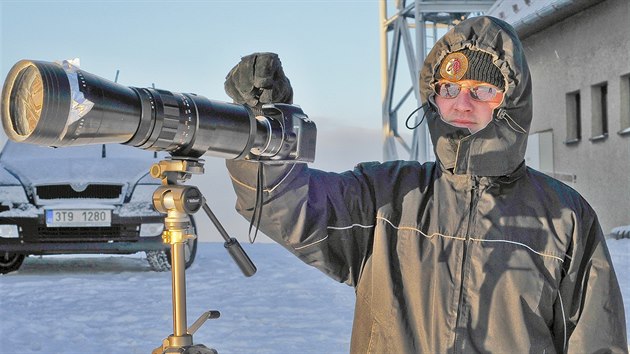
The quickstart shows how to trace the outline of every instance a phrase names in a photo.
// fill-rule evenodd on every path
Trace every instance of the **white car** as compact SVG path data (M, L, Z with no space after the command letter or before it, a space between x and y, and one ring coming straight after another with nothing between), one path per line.
M55 149L8 141L0 154L0 274L17 270L27 255L74 254L101 253L106 254L129 254L144 251L152 270L161 271L170 270L170 245L162 243L163 220L165 216L154 210L152 203L152 193L161 182L149 175L149 167L167 156L163 153L157 153L117 144L80 146ZM186 268L194 261L197 243L195 238L186 245Z

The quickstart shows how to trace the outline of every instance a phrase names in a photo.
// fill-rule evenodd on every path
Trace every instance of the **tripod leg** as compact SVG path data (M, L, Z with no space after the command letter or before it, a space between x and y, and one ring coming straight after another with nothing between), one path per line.
M172 271L172 280L173 316L173 332L174 336L179 337L187 335L186 293L185 266L184 243L182 242L171 243Z

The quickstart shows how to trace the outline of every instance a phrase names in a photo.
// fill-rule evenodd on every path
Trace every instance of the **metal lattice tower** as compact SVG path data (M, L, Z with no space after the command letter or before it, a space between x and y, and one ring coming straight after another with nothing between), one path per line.
M399 156L397 146L401 146L409 155L409 160L427 161L432 159L431 146L428 132L424 123L413 131L410 146L399 132L398 126L399 120L398 113L407 105L410 112L421 105L419 90L419 73L427 53L442 33L471 14L479 14L485 12L494 4L496 0L417 0L409 1L403 0L389 1L395 4L395 13L388 17L388 0L380 0L381 52L382 111L383 123L383 160L405 159ZM397 72L400 59L400 47L404 48L408 70L407 79L411 80L407 85L408 89L401 95L395 96L397 79L403 79L402 74ZM422 119L423 111L416 113L414 125ZM408 100L413 95L415 102ZM400 87L405 84L398 82ZM406 118L407 114L400 116Z

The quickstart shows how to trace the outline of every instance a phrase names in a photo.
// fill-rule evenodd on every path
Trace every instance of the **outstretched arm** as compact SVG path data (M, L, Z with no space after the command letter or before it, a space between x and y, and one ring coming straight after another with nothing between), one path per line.
M373 193L361 168L339 174L310 169L304 164L293 164L282 167L263 165L265 177L262 196L263 200L260 227L261 231L296 255L305 262L319 269L336 280L352 286L356 286L365 261L371 252L375 217ZM250 220L254 213L256 197L255 165L228 161L228 169L238 198L236 206L238 212Z
M268 164L254 162L227 160L226 162L237 196L237 210L249 220L257 217L256 213L260 212L260 230L295 254L305 262L316 267L335 279L350 285L356 285L362 266L370 251L373 231L374 211L373 197L368 183L359 170L342 174L328 173L308 168L304 163ZM293 93L289 80L284 73L278 56L273 53L254 53L243 58L227 75L225 85L226 92L237 103L246 104L258 110L266 103L292 103ZM259 177L259 168L263 172Z

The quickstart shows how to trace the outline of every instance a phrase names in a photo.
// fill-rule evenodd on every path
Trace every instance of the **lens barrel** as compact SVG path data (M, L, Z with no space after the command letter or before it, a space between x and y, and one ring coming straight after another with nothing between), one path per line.
M252 154L277 160L295 160L312 161L314 155L315 126L299 109L291 106L289 117L283 117L282 109L271 109L273 116L258 116L247 106L211 100L194 94L185 94L150 88L127 87L102 78L66 63L23 60L14 65L7 77L2 90L1 110L3 127L9 138L15 141L55 147L108 143L121 143L149 150L170 152L173 156L198 157L205 154L226 158L250 158ZM301 137L295 135L306 132L310 136L298 143ZM301 149L303 158L296 157L297 149ZM298 132L293 131L293 125L300 128Z

